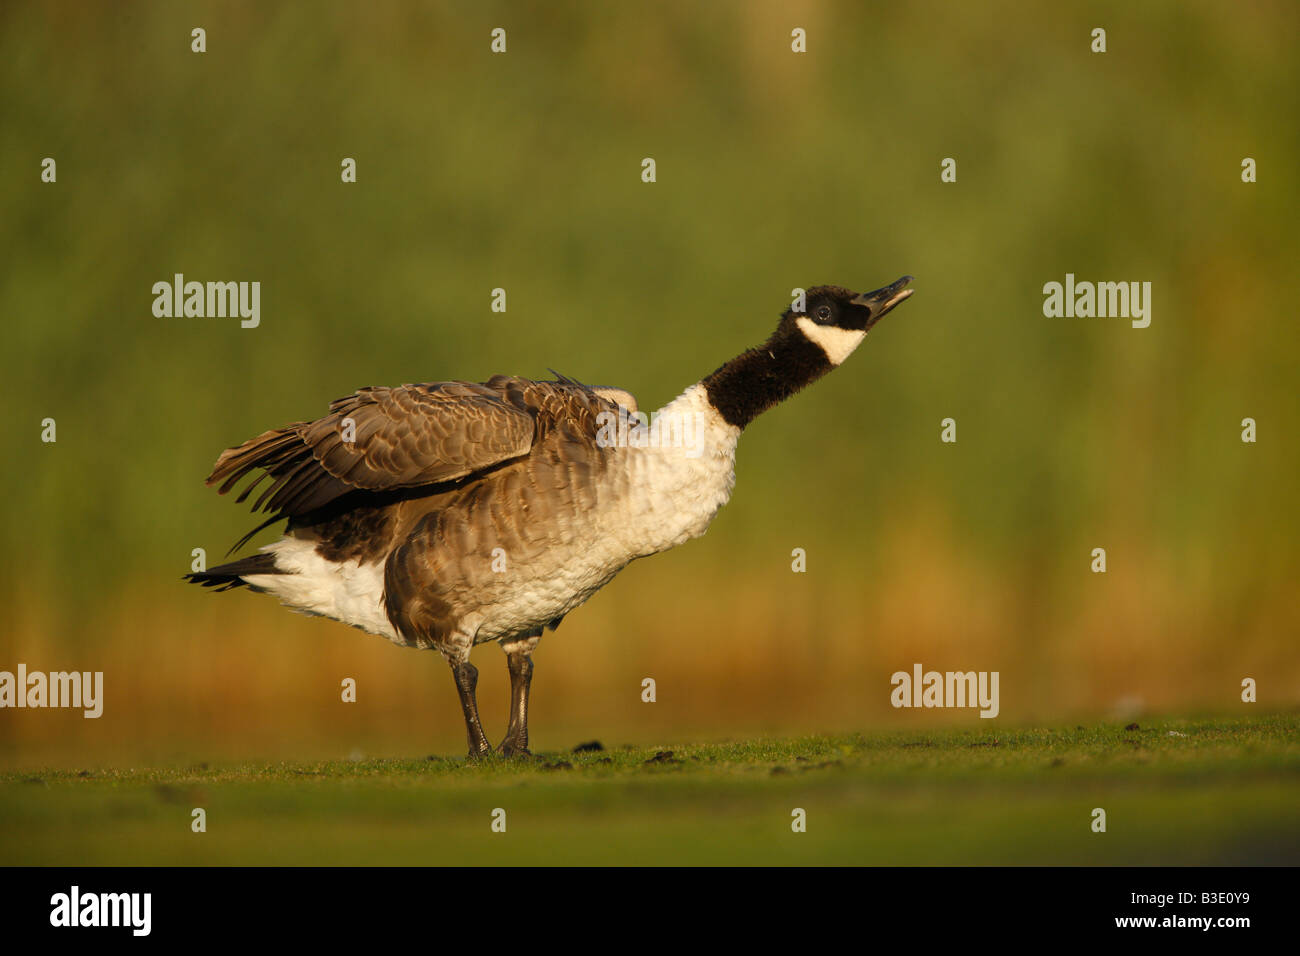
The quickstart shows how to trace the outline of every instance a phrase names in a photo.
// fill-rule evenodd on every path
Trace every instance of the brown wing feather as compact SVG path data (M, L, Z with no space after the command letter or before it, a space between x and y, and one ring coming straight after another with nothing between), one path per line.
M550 383L499 375L482 384L459 382L366 388L331 403L329 415L312 422L297 422L265 433L221 455L207 481L225 495L243 478L258 469L264 471L240 491L238 502L269 478L252 508L288 517L306 514L353 490L384 491L456 480L529 453L535 442L556 427L573 434L575 441L595 434L600 413L616 411L619 404L636 409L635 399L623 390L589 387L568 378ZM343 425L348 418L353 422L353 442L344 442Z
M505 389L464 382L367 388L332 403L329 415L312 422L299 422L269 431L221 455L206 483L220 484L219 493L226 494L245 476L258 469L265 471L238 496L241 501L266 478L271 479L253 508L294 516L309 512L354 489L381 491L451 481L529 452L536 429L535 414L524 404L510 401ZM352 420L355 441L345 443L343 429L347 419Z

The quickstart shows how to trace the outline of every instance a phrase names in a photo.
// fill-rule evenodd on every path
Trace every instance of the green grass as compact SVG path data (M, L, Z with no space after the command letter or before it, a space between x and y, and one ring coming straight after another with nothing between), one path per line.
M549 753L534 763L475 763L443 758L249 766L15 772L0 775L0 862L7 864L926 864L1294 864L1300 861L1300 716L1282 715L1250 720L1146 721L1131 731L1117 725L1013 730L985 729L804 738L672 747L670 757L655 758L664 748L621 748L591 753ZM1107 833L1093 833L1089 826L1095 806L1107 810ZM792 833L790 814L796 806L807 811L807 832ZM190 832L191 808L207 810L207 832ZM491 832L493 808L506 809L507 831Z

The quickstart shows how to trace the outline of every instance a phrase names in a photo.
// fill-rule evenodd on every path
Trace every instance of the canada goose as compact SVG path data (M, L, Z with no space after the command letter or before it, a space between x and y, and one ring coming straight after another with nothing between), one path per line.
M242 586L273 594L291 609L340 621L407 647L438 649L451 666L463 709L471 758L492 752L479 719L475 695L477 669L468 661L473 645L496 640L505 651L511 683L510 725L499 750L504 756L528 755L528 708L533 652L540 638L635 559L663 551L703 534L733 490L735 447L741 432L755 417L844 362L878 320L911 294L908 275L881 289L860 295L834 285L808 289L802 311L788 309L764 345L743 352L688 389L645 422L630 394L618 389L585 386L569 378L541 381L498 375L481 384L460 381L364 389L333 402L326 417L269 431L221 454L206 482L224 495L249 473L262 472L237 498L240 502L269 477L253 507L272 516L236 545L237 549L263 527L287 517L286 534L254 555L186 576L190 581L221 590Z

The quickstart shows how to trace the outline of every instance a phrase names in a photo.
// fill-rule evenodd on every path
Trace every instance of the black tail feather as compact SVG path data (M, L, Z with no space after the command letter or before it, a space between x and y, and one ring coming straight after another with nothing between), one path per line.
M274 574L284 573L276 567L273 553L260 553L201 572L192 572L182 577L187 581L220 591L248 585L243 579L243 575Z

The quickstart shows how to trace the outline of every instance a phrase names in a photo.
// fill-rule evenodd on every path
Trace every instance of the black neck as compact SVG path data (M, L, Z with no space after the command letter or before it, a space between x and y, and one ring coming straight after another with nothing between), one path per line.
M751 349L732 359L705 378L702 383L711 403L729 424L744 428L760 414L784 400L829 371L832 366L823 349L803 335L788 316L763 346Z

